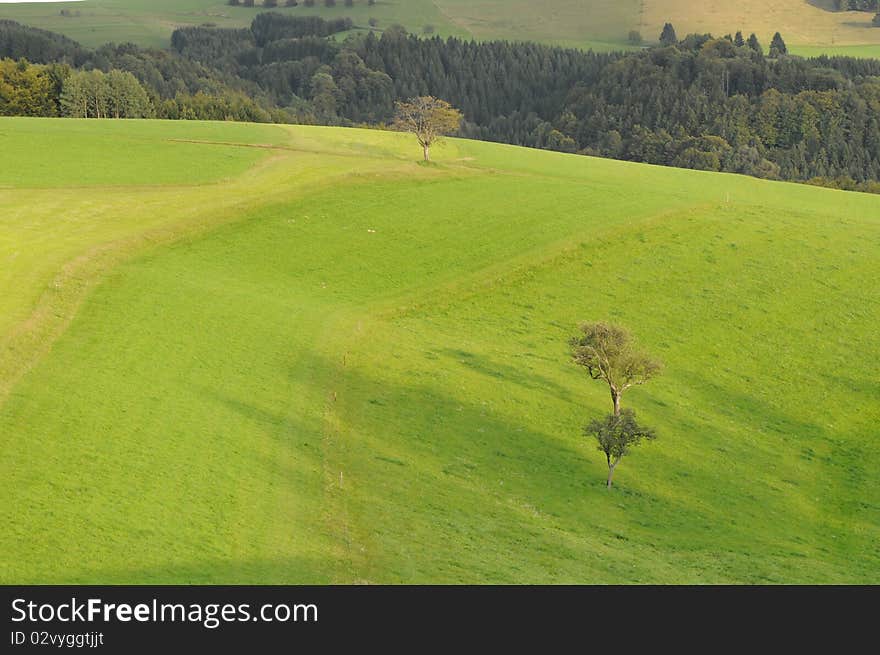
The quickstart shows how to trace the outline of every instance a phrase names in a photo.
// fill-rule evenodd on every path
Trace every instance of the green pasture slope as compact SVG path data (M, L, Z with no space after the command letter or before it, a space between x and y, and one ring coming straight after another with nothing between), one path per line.
M419 147L407 135L345 129L184 123L1 119L0 152L17 152L0 173L0 517L0 583L880 583L880 399L876 363L880 354L880 197L457 140L436 149L436 165L418 165ZM609 410L608 392L568 361L566 343L579 321L602 319L625 323L666 365L665 375L624 398L661 436L624 460L608 492L602 455L579 433L582 423Z
M656 41L666 21L672 21L680 34L710 32L720 36L738 30L756 33L766 48L775 32L781 30L792 52L803 55L836 54L864 57L880 57L880 29L872 28L870 13L826 11L832 0L741 0L732 3L727 0L520 0L380 0L370 7L366 0L356 0L351 8L339 0L336 7L326 7L318 0L315 7L277 8L273 10L297 15L350 16L358 30L383 29L398 22L414 33L488 40L493 39L526 40L605 51L633 48L628 39L630 31L639 31L647 43ZM130 42L162 48L168 47L171 33L177 26L211 24L221 27L244 27L264 8L232 7L222 0L86 0L82 2L30 4L0 4L0 18L8 18L68 35L91 48L110 42Z

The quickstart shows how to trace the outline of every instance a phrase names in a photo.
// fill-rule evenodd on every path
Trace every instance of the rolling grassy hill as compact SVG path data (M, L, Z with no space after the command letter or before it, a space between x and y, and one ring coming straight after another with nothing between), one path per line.
M0 147L18 154L0 176L0 450L0 583L651 582L880 582L880 456L876 326L880 320L880 197L457 140L437 149L435 166L417 165L418 147L407 135L346 129L186 123L0 119ZM661 436L623 461L611 492L604 488L605 462L579 426L608 407L607 391L568 362L566 341L581 320L622 321L667 365L664 376L624 398ZM102 143L103 165L88 149Z
M766 49L774 32L781 30L794 53L812 55L824 53L880 57L880 29L871 27L871 14L827 11L831 0L743 0L734 3L721 0L545 0L381 0L371 7L363 0L355 0L354 7L345 7L342 0L329 9L319 0L316 7L281 8L277 11L326 16L350 16L360 29L367 29L372 17L380 30L396 22L419 34L429 26L433 34L481 39L532 40L562 45L603 50L627 48L629 31L638 29L648 42L657 39L664 23L672 20L681 36L690 32L710 32L719 36L740 29L758 34ZM247 26L260 8L230 7L220 0L87 0L83 2L11 5L0 4L0 16L65 34L93 48L108 42L130 42L166 48L172 31L176 26L212 23L222 27ZM66 9L71 15L61 16L61 9Z

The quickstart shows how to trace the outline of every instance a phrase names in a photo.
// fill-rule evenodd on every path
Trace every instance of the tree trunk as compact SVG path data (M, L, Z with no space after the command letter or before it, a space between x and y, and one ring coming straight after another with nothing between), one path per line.
M423 146L424 158L425 163L430 161L429 149L429 145L425 144Z
M620 458L618 458L612 463L611 463L609 459L609 471L606 488L610 489L612 486L612 481L614 472L616 467L620 460Z
M612 388L611 393L613 403L614 413L615 416L620 416L621 409L620 404L621 394Z

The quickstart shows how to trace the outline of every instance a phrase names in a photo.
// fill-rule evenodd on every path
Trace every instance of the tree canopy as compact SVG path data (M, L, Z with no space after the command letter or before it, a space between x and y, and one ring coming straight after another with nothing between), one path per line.
M623 456L627 454L630 448L642 440L656 438L653 429L638 424L632 409L621 409L621 398L624 391L636 385L643 384L660 373L661 365L657 361L635 348L631 335L624 327L601 322L581 324L580 334L570 339L571 354L575 363L586 368L591 379L604 381L610 389L614 411L603 419L594 419L584 427L585 434L596 438L600 448L606 455L609 472L606 485L611 488L614 471Z
M656 438L656 432L651 428L639 425L636 419L634 411L630 409L623 409L619 415L611 414L602 419L594 419L584 429L585 436L596 438L598 447L606 456L609 471L606 486L611 487L614 472L621 459L628 453L632 447L644 440L652 440Z
M771 57L777 57L785 55L788 53L787 47L780 33L776 31L771 42L769 53Z
M430 147L444 135L452 133L458 130L461 124L462 116L461 112L445 101L431 96L420 96L409 101L396 103L396 110L394 125L397 129L414 134L423 149L424 161L430 161Z
M662 367L659 362L635 348L630 332L623 327L602 322L585 323L580 326L580 334L571 338L570 343L572 357L575 363L585 368L592 379L605 381L610 389L615 416L620 414L620 400L623 393L631 387L643 384L659 374Z
M674 26L670 23L666 23L663 28L659 40L661 45L665 46L669 46L677 44L678 40Z

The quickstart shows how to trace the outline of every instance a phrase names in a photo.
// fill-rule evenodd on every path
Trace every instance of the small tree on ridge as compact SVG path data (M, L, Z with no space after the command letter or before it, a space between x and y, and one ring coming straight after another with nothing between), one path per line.
M406 102L397 102L394 127L414 134L423 149L424 161L430 161L430 147L445 135L455 132L461 127L462 113L445 101L431 96L421 96Z

